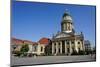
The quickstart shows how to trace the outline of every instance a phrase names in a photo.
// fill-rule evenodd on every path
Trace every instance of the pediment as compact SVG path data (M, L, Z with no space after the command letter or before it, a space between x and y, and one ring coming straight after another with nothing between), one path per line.
M61 33L55 36L57 37L54 38L61 38L65 37L69 37L72 36L66 33Z

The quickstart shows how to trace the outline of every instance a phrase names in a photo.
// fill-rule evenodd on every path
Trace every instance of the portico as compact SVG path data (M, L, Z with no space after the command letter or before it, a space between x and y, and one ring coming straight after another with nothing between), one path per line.
M72 48L71 41L63 40L61 41L56 41L52 42L52 54L56 55L67 54L65 55L70 55L72 52Z

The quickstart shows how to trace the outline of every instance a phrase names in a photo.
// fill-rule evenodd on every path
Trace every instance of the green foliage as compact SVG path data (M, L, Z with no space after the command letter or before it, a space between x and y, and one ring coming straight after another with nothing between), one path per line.
M74 50L72 54L73 55L78 55L77 51Z
M21 51L15 51L11 52L15 55L13 56L19 56L17 57L23 56L27 56L27 53L25 53L29 51L29 47L28 44L23 44L20 50Z
M86 54L89 55L87 54L92 54L92 51L90 50L85 50Z
M30 51L29 50L28 44L26 44L22 46L20 51L23 53Z
M53 53L51 52L52 50L51 45L47 45L45 48L45 55L49 56Z
M19 56L22 54L20 51L14 51L14 55L15 54L14 56Z
M80 50L79 53L79 55L85 55L85 51Z
M72 55L85 55L85 51L80 50L79 52L75 51L73 51Z

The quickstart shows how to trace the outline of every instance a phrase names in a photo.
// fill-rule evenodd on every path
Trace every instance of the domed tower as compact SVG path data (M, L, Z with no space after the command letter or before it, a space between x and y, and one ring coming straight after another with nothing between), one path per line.
M63 15L61 25L61 31L63 32L70 33L74 33L74 29L73 25L72 21L73 22L72 18L68 12L66 10L65 13Z

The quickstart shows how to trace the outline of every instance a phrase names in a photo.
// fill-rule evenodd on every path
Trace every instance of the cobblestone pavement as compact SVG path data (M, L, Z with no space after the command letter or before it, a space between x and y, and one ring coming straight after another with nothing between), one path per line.
M69 62L67 63L72 62L77 62L90 61L95 61L94 57L92 57L88 55L83 55L85 56L42 56L32 57L28 57L20 58L12 56L11 59L11 66L22 65L31 65L42 64L46 64L44 63L48 64L51 63L49 64L54 63L58 63Z

